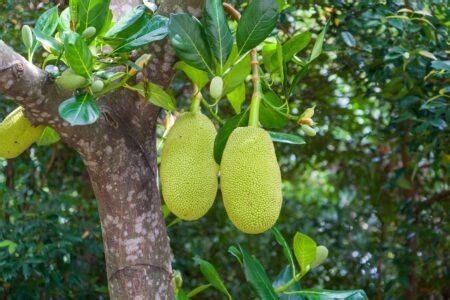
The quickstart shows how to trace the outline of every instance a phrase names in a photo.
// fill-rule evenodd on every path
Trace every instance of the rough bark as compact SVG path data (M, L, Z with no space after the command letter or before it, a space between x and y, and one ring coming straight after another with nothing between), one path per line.
M161 201L158 187L155 139L155 128L159 109L145 101L136 94L126 90L119 90L98 100L102 115L96 123L88 126L71 126L58 116L58 104L71 96L69 92L58 89L49 75L27 61L0 40L0 92L25 108L25 114L34 125L41 124L50 126L60 133L62 140L80 153L91 177L91 181L98 203L102 229L110 295L112 299L173 299L171 256L166 229L161 211ZM146 70L147 75L152 81L167 87L173 74L172 65L175 60L174 54L166 40L151 47L154 59ZM161 5L159 13L166 14L177 11L187 11L197 15L200 11L202 0L166 0ZM141 2L137 0L113 0L111 6L116 18Z

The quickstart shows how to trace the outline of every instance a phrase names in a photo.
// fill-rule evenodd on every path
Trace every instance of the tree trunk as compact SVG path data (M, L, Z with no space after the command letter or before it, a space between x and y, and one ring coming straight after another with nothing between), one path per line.
M92 185L98 202L106 261L109 290L112 299L173 299L172 273L170 248L165 225L161 211L161 202L157 178L156 125L159 109L132 92L122 89L107 95L98 100L102 117L94 124L87 126L71 126L59 117L58 108L60 103L72 95L57 88L51 76L31 64L0 40L0 93L10 98L25 108L25 114L33 125L42 124L50 126L59 132L62 140L80 153L90 175ZM150 80L166 88L170 82L173 72L172 65L176 59L167 39L151 47L152 61L145 71ZM199 14L203 0L167 0L162 2L158 12L166 15L171 12L186 11L192 14ZM138 0L111 0L111 6L115 19L142 2Z

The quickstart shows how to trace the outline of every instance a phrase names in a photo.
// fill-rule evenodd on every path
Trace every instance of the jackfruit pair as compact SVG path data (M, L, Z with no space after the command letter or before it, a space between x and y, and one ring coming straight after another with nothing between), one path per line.
M14 158L18 156L30 147L41 135L45 127L46 126L37 126L35 127L25 118L22 107L18 107L5 118L0 124L0 157L8 159Z
M221 187L225 209L230 219L237 228L246 233L256 234L264 232L274 225L278 218L282 203L281 184L281 176L272 141L267 132L260 128L250 127L239 127L232 132L225 147L220 167ZM189 112L182 115L170 130L163 148L160 168L163 197L168 207L175 215L184 220L195 220L206 214L213 204L217 192L218 182L217 176L219 168L214 159L213 154L216 130L213 124L207 117L200 113Z

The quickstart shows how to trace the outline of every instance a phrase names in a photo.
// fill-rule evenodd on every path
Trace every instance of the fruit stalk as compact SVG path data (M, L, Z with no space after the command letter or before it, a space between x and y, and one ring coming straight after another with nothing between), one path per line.
M252 79L253 85L253 92L250 107L250 111L249 126L255 127L259 127L259 114L261 98L261 86L258 67L259 65L257 58L257 54L256 49L252 49L251 52Z
M196 113L200 112L200 104L202 99L202 95L197 85L195 84L193 84L193 95L191 101L190 111Z

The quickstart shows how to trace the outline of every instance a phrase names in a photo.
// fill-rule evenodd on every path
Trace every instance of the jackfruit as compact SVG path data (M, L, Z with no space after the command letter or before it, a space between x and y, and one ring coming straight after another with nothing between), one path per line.
M60 87L62 88L70 91L75 90L82 87L86 85L87 81L87 79L82 76L79 75L69 68L62 73L61 76L56 79L56 84Z
M206 214L213 204L217 192L218 184L218 166L215 161L213 155L214 142L216 134L216 130L212 122L204 115L200 113L187 112L178 118L170 130L165 141L161 156L160 172L163 198L171 212L181 219L190 221L198 219Z
M246 233L253 234L262 233L274 225L278 218L282 204L281 175L272 141L268 133L264 129L253 127L238 127L233 131L228 140L223 153L220 170L222 196L225 208L229 218L238 229Z
M0 157L9 159L17 157L32 145L41 135L45 127L46 126L41 126L33 127L29 121L25 118L22 107L19 107L9 114L0 125Z

